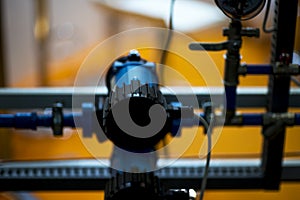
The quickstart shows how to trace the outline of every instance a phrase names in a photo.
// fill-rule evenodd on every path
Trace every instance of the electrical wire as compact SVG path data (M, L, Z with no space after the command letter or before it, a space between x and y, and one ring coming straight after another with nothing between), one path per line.
M204 169L204 173L202 179L201 187L200 191L200 195L199 200L203 200L204 194L206 188L208 175L210 161L211 159L211 149L212 143L211 130L212 130L207 122L202 116L198 115L195 114L195 115L199 121L203 124L204 127L207 132L206 132L208 144L207 143L208 148L207 151L206 164Z
M170 7L169 21L168 34L167 39L163 50L160 62L161 64L165 64L167 56L167 52L169 48L171 42L172 36L172 30L174 29L173 24L173 19L174 11L175 1L177 0L171 0Z
M166 42L161 56L160 63L160 64L164 65L166 62L167 56L167 52L169 48L171 41L172 38L173 22L174 9L175 3L176 0L171 0L170 7L169 21L168 34ZM164 80L163 81L164 74L164 67L161 67L160 73L161 75L161 80L163 84ZM162 140L163 146L165 146L167 145L167 140L165 138ZM168 152L165 152L166 155L168 155ZM166 149L165 151L167 151Z
M266 28L268 19L271 3L271 0L267 0L266 10L263 22L263 26L262 28L265 33L271 33L275 31L276 31L276 28L275 27L271 28L267 28L267 26Z

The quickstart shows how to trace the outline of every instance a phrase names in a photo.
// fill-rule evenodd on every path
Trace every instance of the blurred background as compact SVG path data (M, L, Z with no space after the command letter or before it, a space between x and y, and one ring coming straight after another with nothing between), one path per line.
M170 0L146 0L142 1L128 0L0 0L1 11L0 72L0 83L2 87L72 87L81 64L91 51L101 42L118 33L135 28L152 27L169 27ZM52 137L51 131L46 129L35 132L19 130L0 129L0 160L32 160L93 158L81 142L75 130L66 130L66 136L59 139ZM183 33L197 41L206 42L218 42L227 39L222 36L222 28L228 26L229 20L215 5L213 0L177 0L174 9L174 29ZM213 149L213 158L224 157L259 157L261 149L262 140L260 127L250 128L239 128L231 127L224 129L220 138ZM231 190L221 191L209 190L206 194L205 199L289 199L293 200L300 199L300 183L283 183L280 191L276 192L254 191L239 191ZM261 32L260 38L244 38L242 51L243 61L253 64L270 63L270 47L271 35ZM103 192L44 192L22 193L0 193L0 199L103 199ZM166 65L173 67L184 74L193 86L205 86L202 80L193 77L193 71L184 60L179 58L175 55L169 54L166 60ZM285 151L287 155L297 155L300 150L300 128L296 127L287 128ZM268 81L267 77L263 76L240 77L240 87L259 86L266 86ZM224 63L223 56L224 52L208 53L222 74ZM264 15L264 10L255 18L242 24L248 26L261 28ZM160 62L161 52L150 53L146 51L141 51L142 57L150 61ZM199 151L199 145L195 142L186 151L182 157L194 157ZM163 80L165 85L180 86L180 82L174 77L164 74ZM295 53L300 53L300 14L298 14ZM92 72L86 77L86 86L96 78ZM95 66L96 70L105 71L105 66ZM268 25L272 26L272 11L269 17ZM107 54L119 45L119 43L107 50ZM199 136L198 141L203 137L200 130ZM123 46L130 41L121 41ZM257 109L243 111L265 111ZM293 82L292 87L297 87ZM103 54L99 58L107 56Z

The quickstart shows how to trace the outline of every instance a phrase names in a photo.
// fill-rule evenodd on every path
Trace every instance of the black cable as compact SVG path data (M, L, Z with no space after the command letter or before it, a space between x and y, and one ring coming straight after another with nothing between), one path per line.
M171 0L170 8L169 23L169 29L172 30L173 30L173 16L174 12L175 0Z
M208 130L209 126L207 122L203 117L198 114L195 114L195 117L201 122L205 129L206 130Z
M202 179L201 187L200 192L200 196L199 200L203 200L204 194L206 188L208 175L210 161L211 159L211 148L212 144L211 131L212 130L209 126L207 122L203 117L199 115L195 115L203 125L204 127L207 131L206 136L207 134L208 145L207 143L208 147L207 151L206 163L203 176Z
M167 38L162 54L160 62L161 64L165 64L167 56L167 51L169 48L172 37L172 30L174 29L173 26L173 20L174 10L175 0L171 0L170 8L169 21L168 34Z
M167 57L167 51L169 48L171 41L172 37L173 23L173 18L174 10L175 0L171 0L170 8L169 21L169 27L168 34L164 49L163 50L161 57L160 64L164 65L166 61ZM165 82L163 81L164 73L164 67L162 67L160 71L162 82ZM167 143L166 139L163 139L163 145L166 146L167 144ZM168 154L167 152L164 153Z
M267 0L266 10L263 22L263 27L262 27L264 32L267 33L271 33L277 30L276 29L275 27L269 29L266 27L267 25L268 18L271 4L271 0Z

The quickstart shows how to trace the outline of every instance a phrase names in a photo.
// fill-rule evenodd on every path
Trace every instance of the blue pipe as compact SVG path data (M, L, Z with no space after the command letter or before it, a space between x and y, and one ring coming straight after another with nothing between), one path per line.
M14 125L14 115L12 114L0 114L0 127L13 127Z
M262 125L263 123L263 114L256 114L248 113L250 114L246 113L248 114L242 114L242 125L254 126L258 125Z
M236 117L239 118L240 116L241 120L241 124L232 124L233 127L234 126L240 125L249 126L259 126L263 125L263 115L265 114L255 113L245 113L243 114L234 116L233 119ZM201 126L203 125L199 120L195 119L183 119L182 122L182 126L186 127L195 126ZM300 114L296 114L296 120L295 125L300 125ZM203 117L204 117L203 113L198 114ZM228 124L229 127L231 124Z
M36 113L17 113L15 114L0 114L0 127L8 127L22 129L29 129L36 130L38 126L39 127L51 127L52 125L52 115L50 114L43 115L39 115ZM74 128L75 124L74 119L79 118L81 118L81 114L77 113L70 113L68 114L64 114L63 119L63 126L66 127L70 127Z
M52 127L52 115L48 114L44 115L39 115L36 113L17 113L15 114L0 114L0 127L26 129L30 129L35 130L39 127ZM242 125L249 126L259 126L263 124L263 114L249 113L245 113L237 117L242 117ZM198 119L194 118L187 119L177 119L173 121L173 126L178 128L174 128L174 135L176 135L175 131L179 128L180 122L182 127L203 126L203 125ZM75 121L82 121L82 114L78 113L69 113L64 115L64 127L68 127L75 128ZM300 125L300 113L295 113L295 125ZM200 116L204 117L204 113L199 113Z
M271 65L267 64L262 64L258 65L248 65L246 66L247 70L246 74L248 75L252 74L253 75L259 75L272 74L273 72L273 67Z
M263 123L263 114L244 114L242 115L243 121L243 125L262 125ZM300 113L295 113L295 118L294 125L300 125Z
M64 114L64 126L69 126L67 127L75 128L76 126L75 121L80 121L78 120L83 118L81 113L67 113L69 114Z

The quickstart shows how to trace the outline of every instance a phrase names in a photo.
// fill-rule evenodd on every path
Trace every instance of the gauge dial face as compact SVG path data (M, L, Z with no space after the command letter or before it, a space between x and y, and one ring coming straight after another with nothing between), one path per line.
M244 19L249 19L255 16L261 11L264 6L265 2L265 0L215 0L215 1L217 5L228 17L233 18Z

